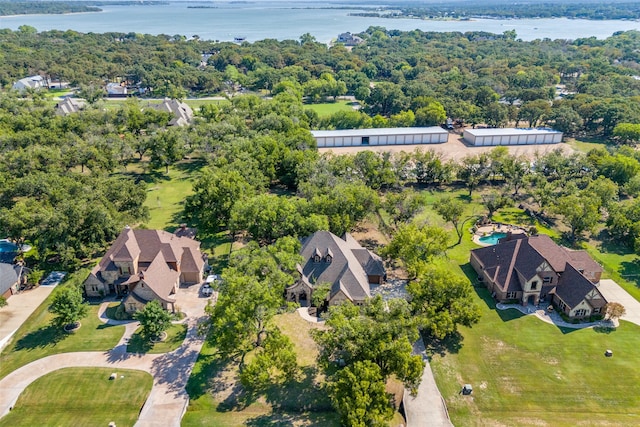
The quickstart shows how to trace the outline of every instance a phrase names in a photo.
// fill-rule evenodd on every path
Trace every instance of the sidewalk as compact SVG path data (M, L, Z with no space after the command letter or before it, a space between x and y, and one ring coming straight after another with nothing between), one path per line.
M11 338L15 332L47 297L53 291L54 287L46 286L40 286L34 289L22 292L12 296L7 300L8 304L6 307L0 309L0 351L9 343Z

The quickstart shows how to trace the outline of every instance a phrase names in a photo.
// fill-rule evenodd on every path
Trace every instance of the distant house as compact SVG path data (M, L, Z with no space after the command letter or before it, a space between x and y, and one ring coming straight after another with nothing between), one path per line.
M26 283L26 270L23 266L16 264L0 263L0 295L6 299L18 292L22 284Z
M340 43L344 44L347 46L355 46L360 44L363 43L363 39L357 36L350 33L351 32L345 32L347 33L342 33L338 35L337 42Z
M87 296L94 297L115 294L124 296L123 303L126 311L132 313L143 308L151 300L158 300L164 308L173 311L175 310L175 294L180 284L193 284L200 283L204 274L205 260L200 250L200 242L187 237L182 237L160 230L135 230L126 226L96 267L91 272L84 285Z
M527 237L523 235L517 236L513 238L505 238L495 245L471 250L470 262L481 281L485 284L496 300L500 302L517 301L525 305L532 304L536 305L541 301L548 301L571 318L582 318L597 314L602 314L606 300L597 288L603 269L583 250L573 251L558 245L545 235Z
M127 93L127 88L125 84L123 83L108 83L105 88L107 92L107 96L110 97L126 97L128 92Z
M173 117L169 123L170 126L184 126L190 124L193 119L193 111L187 104L174 99L165 98L161 104L153 105L153 108L157 109L157 110L170 113Z
M309 301L317 285L324 283L330 283L329 305L333 305L346 301L359 305L363 304L371 296L370 289L370 284L381 284L386 276L383 262L380 257L362 246L348 233L341 238L327 231L319 231L304 240L300 253L304 259L304 264L299 266L300 279L294 284L286 289L286 296L289 301L304 302Z
M65 97L61 102L56 105L56 114L64 116L78 112L85 107L85 101L81 99L77 99L68 97Z
M26 77L15 82L12 87L13 89L21 92L30 89L35 89L35 90L43 88L47 88L47 83L46 79L38 75L33 75L35 76Z

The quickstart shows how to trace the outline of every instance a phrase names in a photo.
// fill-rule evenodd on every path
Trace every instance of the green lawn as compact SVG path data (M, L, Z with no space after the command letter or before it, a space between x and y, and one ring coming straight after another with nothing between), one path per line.
M491 297L484 288L478 288L473 296L483 312L480 322L472 328L461 328L461 341L452 340L443 346L433 349L432 365L438 386L445 399L454 426L496 426L546 425L561 426L588 425L640 425L640 363L635 350L640 344L640 327L624 322L613 332L586 330L562 330L530 316L524 316L515 310L496 311ZM470 250L477 246L471 242L469 230L465 230L465 235L461 244L453 246L447 251L447 258L439 261L446 263L455 271L475 274L468 264ZM494 217L495 221L530 226L530 220L520 209L503 209ZM626 256L615 254L600 254L598 258L608 269ZM462 384L470 383L475 389L472 396L459 395ZM470 214L481 208L475 195L467 209ZM557 231L536 225L539 231L558 238ZM604 358L606 348L614 351L614 358ZM433 217L433 211L421 214L426 218Z
M320 117L325 117L341 111L353 111L352 101L337 100L339 101L334 102L314 104L307 104L303 107L313 110L317 112Z
M51 301L50 295L36 310L18 330L11 344L6 347L0 354L0 378L4 377L12 371L33 361L53 354L82 351L104 351L109 350L117 344L124 332L124 326L110 326L103 323L98 319L98 305L90 305L88 315L81 320L82 326L78 331L72 334L67 334L59 328L51 327L52 314L48 312L48 307Z
M482 309L482 320L471 329L462 328L462 347L443 357L436 353L431 361L437 383L446 401L453 423L460 426L533 425L573 426L578 425L638 425L640 421L640 365L636 349L640 346L640 327L624 322L613 332L587 330L562 330L530 316L524 316L515 310L496 311L487 290L479 289L477 300ZM474 389L473 396L459 395L460 388L468 382ZM606 348L614 351L613 358L603 357Z
M150 220L145 223L146 228L157 229L173 229L183 221L182 214L185 198L192 193L192 185L199 169L205 165L199 158L187 161L182 161L169 168L169 173L165 175L164 170L141 174L142 179L147 182L147 198L144 204L150 209Z
M167 331L167 337L163 342L152 343L144 339L140 334L142 327L139 327L132 336L127 346L127 352L138 353L144 353L157 354L170 352L178 348L185 339L187 331L187 324L172 324Z
M50 426L106 426L113 421L118 426L132 426L136 421L140 411L152 387L152 376L144 371L103 368L66 368L48 374L38 379L25 389L11 412L0 420L0 426L23 426L28 427L45 425ZM118 374L117 380L108 380L113 371Z

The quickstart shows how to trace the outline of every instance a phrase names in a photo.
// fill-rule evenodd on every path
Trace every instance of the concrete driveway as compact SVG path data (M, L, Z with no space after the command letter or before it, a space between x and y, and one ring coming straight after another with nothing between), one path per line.
M40 286L34 289L25 291L12 296L7 300L8 305L0 309L0 351L6 346L15 332L35 310L50 294L54 288L53 286Z
M56 370L67 367L108 367L117 372L118 368L136 369L148 372L154 377L152 389L140 413L136 426L141 427L157 426L168 427L179 427L189 401L185 387L204 340L198 333L198 323L204 319L204 308L208 300L200 297L198 285L188 288L181 288L176 298L181 305L180 309L187 314L186 322L188 329L186 339L176 351L163 354L135 354L126 352L127 341L136 329L138 322L129 322L126 326L126 330L118 345L108 352L82 352L57 354L37 360L14 371L0 381L0 417L8 413L24 389L39 377Z
M602 279L598 287L600 291L608 302L617 302L623 305L626 310L626 314L620 318L640 326L640 302L632 296L615 282L609 279Z
M425 347L422 339L419 339L414 345L414 354L418 354L422 356L425 363L422 379L416 396L411 396L408 390L405 390L403 400L407 424L407 427L453 427L448 415L445 403L436 385L425 351Z

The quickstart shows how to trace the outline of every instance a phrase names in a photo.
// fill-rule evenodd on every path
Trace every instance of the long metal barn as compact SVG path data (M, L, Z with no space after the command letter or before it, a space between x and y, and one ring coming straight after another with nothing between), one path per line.
M318 148L333 147L366 146L397 145L420 144L438 144L447 142L449 133L447 131L437 126L431 127L386 128L362 129L310 131L316 140Z
M465 129L463 135L463 139L468 143L475 146L523 145L540 144L554 144L562 142L563 133L549 128L495 128L493 129Z

